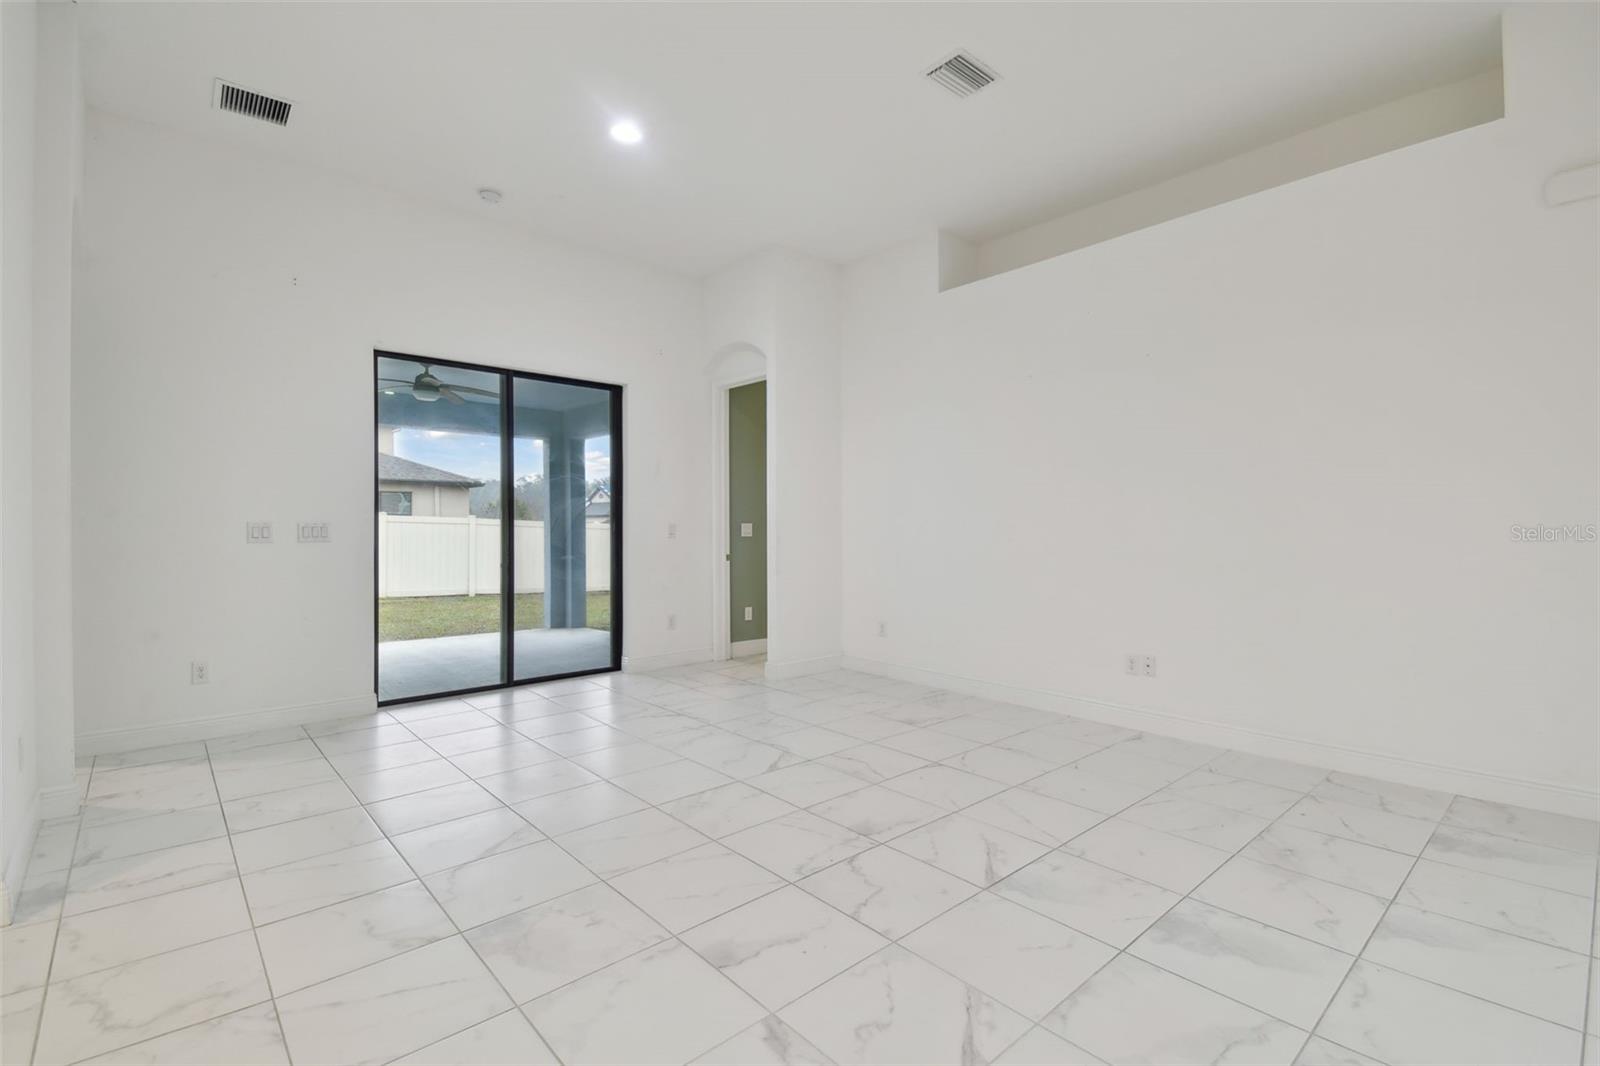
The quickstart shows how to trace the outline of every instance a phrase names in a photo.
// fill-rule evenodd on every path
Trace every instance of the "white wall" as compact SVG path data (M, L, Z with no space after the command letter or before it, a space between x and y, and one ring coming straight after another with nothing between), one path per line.
M38 767L41 818L59 817L75 813L79 797L74 782L74 640L72 610L71 506L72 502L71 380L74 244L82 176L83 102L76 27L77 5L69 0L50 0L38 6L38 46L34 215L33 306L33 576L40 593L34 597L34 663L39 724Z
M1061 695L1104 702L1083 707L1202 739L1594 815L1597 782L1596 545L1514 543L1511 525L1597 521L1597 203L1547 209L1540 197L1547 176L1597 156L1595 8L1514 8L1506 14L1507 118L1297 182L940 294L933 237L855 264L843 284L844 648L848 658L1062 707ZM1158 656L1158 679L1123 676L1126 652Z
M768 676L783 677L836 666L839 654L840 584L840 364L837 268L810 257L786 251L768 251L713 276L706 284L707 345L711 352L737 351L740 345L753 346L765 356L768 387Z
M366 184L286 166L136 123L90 114L73 375L77 696L80 737L92 748L128 741L125 731L200 718L225 731L224 716L286 708L290 717L359 708L372 701L372 350L377 347L625 384L626 571L625 649L631 661L703 657L709 652L708 466L710 425L699 285L691 280L539 241L484 216L443 212ZM331 521L332 544L296 545L291 530L297 519ZM242 524L270 518L281 532L272 546L247 546ZM191 659L209 660L211 684L189 685Z
M33 201L36 11L33 3L0 3L0 863L0 921L9 921L9 906L18 890L36 818L38 724L36 714L33 651L32 419L33 345Z

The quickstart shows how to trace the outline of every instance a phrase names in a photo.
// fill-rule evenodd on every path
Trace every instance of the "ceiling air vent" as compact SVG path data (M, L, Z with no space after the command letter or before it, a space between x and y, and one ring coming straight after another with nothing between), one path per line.
M998 76L990 69L970 55L962 52L958 52L927 72L926 77L958 97L970 96L994 82Z
M288 101L275 98L217 79L215 83L214 104L218 108L282 126L286 126L293 105Z

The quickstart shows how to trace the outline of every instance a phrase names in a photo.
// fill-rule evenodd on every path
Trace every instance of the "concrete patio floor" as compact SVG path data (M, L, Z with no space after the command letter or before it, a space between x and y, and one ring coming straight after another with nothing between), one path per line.
M388 700L497 684L500 680L500 634L490 633L380 643L378 700ZM527 678L606 668L611 662L611 633L605 629L573 628L516 631L514 645L514 677Z

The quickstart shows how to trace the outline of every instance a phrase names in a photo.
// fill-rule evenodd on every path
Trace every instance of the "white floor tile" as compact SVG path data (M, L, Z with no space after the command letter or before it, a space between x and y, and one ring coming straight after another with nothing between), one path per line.
M105 825L83 827L79 832L72 864L79 865L109 860L224 836L229 832L220 805L200 807Z
M512 1005L505 993L469 947L458 937L452 937L278 998L280 1019L289 1050L296 1063L380 1063L419 1049L502 1012Z
M809 762L750 777L747 783L797 807L808 807L865 788L867 783L862 779L819 762Z
M49 921L29 925L0 928L0 997L45 985L51 967L52 952L56 950L57 922Z
M106 1066L212 1066L224 1062L231 1066L287 1066L288 1059L274 1006L269 1002L240 1010L113 1051L84 1062Z
M367 812L388 835L394 836L495 808L501 805L496 798L475 782L465 782L368 805Z
M928 765L926 760L877 744L860 744L823 757L816 762L849 775L869 784L879 784L889 779Z
M1424 858L1450 865L1580 895L1590 895L1594 890L1595 856L1468 829L1441 825L1422 854Z
M1112 779L1083 770L1074 765L1061 768L1031 780L1021 787L1071 804L1105 814L1113 814L1139 801L1156 790L1154 787Z
M359 802L342 780L334 780L312 785L233 800L222 805L228 828L234 834L315 815L357 806Z
M977 886L888 847L874 847L797 882L798 886L890 939L901 937L976 893Z
M258 941L275 996L282 996L293 991L452 936L457 930L420 882L412 881L259 927Z
M525 739L502 745L453 756L450 761L464 773L475 779L489 777L528 767L559 760L560 756L535 741Z
M1051 846L1058 846L1088 830L1105 819L1106 815L1022 788L1013 788L966 808L961 812L965 816Z
M402 858L385 839L247 874L242 879L253 919L258 924L265 924L410 880L415 876Z
M477 779L478 784L508 805L560 792L599 780L598 776L564 759L544 762Z
M805 811L798 811L724 837L722 841L725 845L792 882L875 846L872 840Z
M1453 798L1447 793L1413 787L1364 776L1334 771L1312 791L1311 796L1437 823Z
M891 840L891 847L980 887L987 887L1014 872L1050 850L1048 845L961 815L951 815Z
M1454 797L1442 819L1448 825L1508 837L1530 843L1593 854L1600 849L1600 822L1464 797Z
M890 945L834 978L779 1013L782 1019L836 1062L928 1064L989 1062L1030 1027L1025 1018L897 945Z
M1431 820L1412 818L1375 809L1322 798L1314 794L1304 798L1282 817L1286 825L1320 832L1414 856L1420 853L1433 833L1435 823Z
M532 1066L557 1066L558 1061L520 1011L512 1010L470 1027L395 1061L393 1066Z
M810 808L811 812L860 834L878 841L886 841L946 816L944 809L880 786L871 786L816 804Z
M250 918L238 878L230 878L62 919L50 980L65 980L249 929ZM6 966L9 975L12 960L8 955Z
M1005 790L1004 784L949 766L933 765L892 778L884 783L886 787L951 811L959 810Z
M1182 898L1178 894L1058 850L1049 854L994 886L994 893L1120 948L1129 944Z
M1590 950L1593 913L1591 899L1424 859L1418 862L1397 896L1395 902L1582 953Z
M1117 954L1114 948L1025 908L988 893L980 893L914 931L900 942L903 946L1032 1020L1040 1019Z
M50 985L40 1026L36 1056L40 1063L71 1062L135 1043L267 1000L270 996L253 934L244 932Z
M887 940L802 890L791 886L767 895L685 932L680 939L771 1011L776 1010L884 946Z
M525 801L514 806L513 810L547 835L557 835L646 809L648 805L640 799L608 782L598 781L585 785Z
M694 1066L832 1066L831 1060L776 1016L771 1015L694 1061Z
M1175 892L1187 893L1230 858L1226 852L1154 830L1119 817L1108 820L1074 838L1061 848L1065 852L1162 886Z
M468 931L464 936L516 1002L523 1003L667 939L667 931L611 887L599 882L510 914Z
M1041 1027L1035 1027L1012 1045L995 1061L996 1066L1101 1066L1102 1061L1081 1048L1073 1045Z
M228 839L219 838L76 867L70 873L63 911L67 916L133 901L176 890L234 877L237 872Z
M1162 791L1263 818L1277 819L1301 799L1301 793L1291 789L1221 774L1210 768L1200 768L1169 786Z
M537 842L545 835L510 809L496 808L481 813L394 836L390 841L418 875L425 875Z
M382 832L365 811L357 807L234 834L231 841L240 872L246 873L368 843L382 838Z
M1414 863L1410 856L1313 831L1295 828L1277 822L1239 852L1246 858L1292 870L1387 899L1392 898Z
M1290 870L1239 857L1229 861L1192 892L1193 898L1350 954L1359 953L1389 904L1385 899Z
M687 947L673 940L639 953L528 1003L524 1013L563 1061L612 1066L683 1063L705 1053L766 1016L766 1010Z
M447 760L441 758L432 761L416 763L347 778L346 783L362 803L370 804L466 781L466 775Z
M663 810L708 836L718 839L796 810L793 805L743 783L734 782L661 804Z
M1124 810L1118 817L1191 841L1229 852L1236 852L1271 824L1269 820L1178 795L1163 790Z
M677 933L742 905L786 884L781 878L719 844L708 843L612 878L610 884L670 931Z
M554 843L545 841L495 855L424 877L424 883L459 927L467 929L567 893L595 881L593 874Z
M1123 954L1102 969L1044 1020L1047 1029L1110 1063L1206 1063L1217 1062L1277 1064L1290 1061L1306 1038L1305 1032L1133 957Z
M1534 1017L1362 960L1357 963L1334 999L1317 1031L1319 1035L1385 1063L1472 1064L1476 1066L1503 1066L1508 1063L1577 1063L1580 1053L1580 1034Z
M559 845L601 877L609 878L707 843L705 836L658 810L645 810L560 835L556 840Z
M1378 927L1363 957L1377 964L1492 1001L1574 1029L1583 1029L1590 957L1490 929L1397 904L1391 907Z
M730 783L732 778L722 772L688 760L679 761L621 775L614 779L613 783L651 804L661 804Z
M1130 954L1307 1031L1313 1027L1355 960L1353 956L1191 899L1180 902L1128 948Z

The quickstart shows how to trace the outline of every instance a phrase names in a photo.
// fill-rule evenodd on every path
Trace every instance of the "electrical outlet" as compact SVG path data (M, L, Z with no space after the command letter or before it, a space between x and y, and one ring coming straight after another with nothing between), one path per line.
M677 619L675 614L669 614L667 617L667 630L675 630L677 625Z
M203 661L191 661L191 684L197 685L209 683L209 668L207 663Z
M753 621L753 607L749 606L744 607L743 619L746 621Z
M1136 676L1153 677L1157 676L1157 662L1154 656L1132 653L1125 655L1124 672L1130 676Z
M265 521L247 522L247 531L246 538L248 544L266 544L272 542L272 523Z
M887 638L887 623L881 620L878 625L878 636L881 638Z

